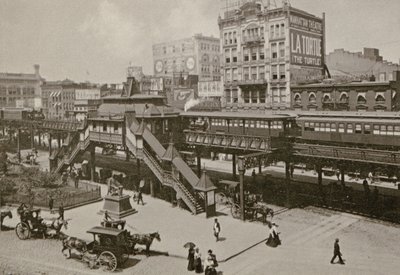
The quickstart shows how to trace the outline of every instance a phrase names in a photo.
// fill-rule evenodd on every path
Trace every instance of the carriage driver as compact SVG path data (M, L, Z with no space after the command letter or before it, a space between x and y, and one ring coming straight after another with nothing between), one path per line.
M107 210L105 210L104 215L104 220L103 218L104 222L113 221L115 220L109 215Z

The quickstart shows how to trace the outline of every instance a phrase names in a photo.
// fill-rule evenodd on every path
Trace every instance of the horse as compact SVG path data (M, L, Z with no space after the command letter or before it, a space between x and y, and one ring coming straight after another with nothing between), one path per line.
M268 206L264 204L263 204L258 203L254 204L254 209L253 218L257 220L258 214L261 214L263 219L263 223L267 223L267 220L268 214L271 218L272 219L274 215L274 213L273 209L269 208Z
M71 252L73 249L80 253L82 258L84 253L88 250L86 242L83 240L63 234L64 236L63 240L62 238L62 243L63 247L61 251L67 258L70 258L71 256ZM69 252L68 256L64 254L64 251L67 250L67 248Z
M162 241L158 232L153 232L155 233L147 234L131 234L128 238L128 239L130 243L130 249L131 247L133 254L134 252L134 248L136 244L145 245L146 247L146 255L149 256L149 250L152 243L154 239L157 239L158 241Z
M9 210L5 211L1 211L0 214L0 230L1 230L3 223L3 221L5 217L9 217L11 219L13 218L12 214L13 213Z
M52 220L44 220L42 221L42 225L44 225L46 229L44 236L48 235L47 234L47 231L54 230L55 232L54 236L59 236L61 230L63 226L66 231L68 227L68 220L58 219L54 219Z

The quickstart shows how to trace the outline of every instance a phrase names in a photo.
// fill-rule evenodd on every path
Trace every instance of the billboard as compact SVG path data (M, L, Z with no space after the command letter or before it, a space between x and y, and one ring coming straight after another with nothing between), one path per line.
M177 89L173 90L173 101L168 103L175 107L183 110L185 105L187 101L193 98L194 98L194 91L193 89L189 89L184 88L180 89Z
M222 97L221 81L202 81L200 82L198 82L198 96L201 97Z
M322 64L324 52L323 37L323 25L322 20L315 18L311 18L303 16L298 16L292 13L289 18L290 32L289 31L290 41L290 59L291 64L295 65L322 68L323 64Z

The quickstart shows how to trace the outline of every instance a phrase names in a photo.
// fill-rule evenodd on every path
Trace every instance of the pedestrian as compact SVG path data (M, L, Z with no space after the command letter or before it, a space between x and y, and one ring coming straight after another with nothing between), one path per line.
M277 225L274 223L270 223L268 224L269 228L269 236L267 241L266 244L267 245L271 247L276 247L281 244L281 242L279 238L279 234L277 231Z
M336 257L337 257L339 258L339 262L340 264L344 264L344 262L341 256L342 256L342 253L340 251L339 240L337 237L334 244L334 254L330 262L332 264L333 264Z
M137 200L137 204L139 204L139 202L143 203L141 204L144 205L142 191L140 188L139 191Z
M337 169L336 168L335 172L338 182L340 179L340 171L341 170Z
M49 199L49 205L50 213L53 214L54 213L53 210L54 200L52 196L50 196Z
M205 272L206 275L216 275L217 273L216 269L215 269L218 265L217 258L216 260L216 255L212 253L212 250L208 250L208 254L205 260L204 266Z
M194 262L195 272L198 273L202 273L203 271L203 269L201 257L201 253L199 252L199 248L197 248L199 247L195 248L194 258Z
M61 205L59 207L59 215L58 219L64 220L64 208L62 202Z
M294 179L293 178L294 172L295 167L294 169L294 164L290 164L290 178Z
M221 229L221 227L217 219L218 218L215 218L214 223L213 229L215 238L216 238L216 242L220 241L219 240L219 236Z
M195 259L194 257L195 255L195 251L193 247L190 247L188 253L188 258L187 256L188 262L187 270L190 271L196 270L195 269L195 261L194 263Z
M254 184L256 181L256 172L254 168L252 172L252 178Z
M63 172L62 177L62 185L66 186L67 184L68 176L67 172Z
M371 172L369 172L368 177L370 181L370 185L371 184L373 183L373 173Z

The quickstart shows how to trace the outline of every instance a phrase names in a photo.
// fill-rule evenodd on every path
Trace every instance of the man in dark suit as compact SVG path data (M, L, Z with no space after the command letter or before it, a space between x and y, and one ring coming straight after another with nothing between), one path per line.
M339 263L341 264L344 264L344 262L342 258L341 257L342 255L340 251L339 241L338 237L335 241L334 246L334 254L330 262L332 264L333 264L336 257L340 258L339 259Z

